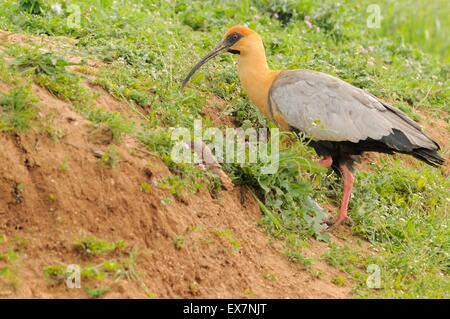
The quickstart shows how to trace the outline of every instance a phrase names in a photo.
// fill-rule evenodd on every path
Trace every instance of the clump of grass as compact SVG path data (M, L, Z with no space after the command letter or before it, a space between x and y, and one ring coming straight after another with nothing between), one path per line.
M5 83L10 84L16 84L16 85L20 82L18 77L16 73L3 59L2 55L0 53L0 80Z
M353 274L357 269L354 267L360 268L364 268L366 260L364 256L357 254L350 246L345 246L341 247L334 243L329 244L330 249L324 254L324 259L332 266L337 266L343 271L349 274Z
M307 268L311 267L313 263L313 260L304 256L299 252L295 251L290 251L292 252L288 252L287 256L289 260L298 263L304 267Z
M172 198L168 197L165 197L161 198L160 202L163 206L168 205L172 203L173 203L173 202Z
M180 251L181 250L184 248L186 243L186 240L183 236L179 236L175 239L174 243L176 250Z
M103 154L101 158L101 161L105 164L113 168L118 164L120 160L120 156L119 154L116 146L112 144L113 145L108 146L108 147Z
M126 248L127 244L125 241L121 240L112 243L99 239L93 237L89 237L79 240L74 246L75 250L83 254L96 256L100 255L104 255L113 251L118 250L122 250Z
M94 98L94 94L88 89L82 86L81 79L77 76L69 73L63 72L65 73L58 73L54 75L50 76L45 74L40 74L35 77L36 83L48 89L50 93L61 99L69 101L75 103L75 108L81 111L85 111L87 106L91 106Z
M33 96L30 86L22 86L11 89L10 93L4 94L0 93L0 132L16 133L23 132L29 129L37 114L38 109L36 105L37 99Z
M57 116L57 112L51 111L44 116L40 118L39 124L40 124L40 132L48 136L54 143L59 143L60 139L64 137L65 133L63 129L60 129L55 126L55 120Z
M425 296L442 298L449 295L445 289L448 271L448 235L449 221L445 217L448 211L448 190L450 186L448 179L434 169L421 164L416 168L409 168L404 166L401 161L390 158L380 165L375 167L375 173L359 172L356 180L354 205L351 214L357 224L354 231L372 242L379 252L371 261L382 269L382 283L385 290L383 295L393 297L416 297Z
M147 288L140 278L140 276L136 269L138 253L137 249L127 249L127 245L125 241L121 240L114 242L110 242L92 237L88 237L80 240L75 243L73 247L74 251L81 255L83 259L80 263L80 283L89 298L97 298L102 296L109 291L109 284L119 279L135 281L147 292ZM70 273L73 269L64 264L47 265L43 270L45 278L51 286L56 286L64 284L67 278L72 278L73 273ZM103 289L108 286L107 290Z
M109 112L95 106L95 98L96 94L82 84L82 80L80 76L67 71L66 68L70 63L53 53L49 52L43 53L36 49L29 49L21 47L16 47L16 57L12 65L19 70L33 74L35 82L41 86L46 88L54 95L59 98L72 102L74 109L82 114L89 120L97 124L104 123L111 129L114 140L120 141L123 136L130 133L134 130L134 123L123 118L121 114L117 112ZM58 133L53 130L49 130L50 135L54 138L58 139Z
M66 267L65 265L48 265L50 266L45 266L43 270L44 275L48 283L52 286L56 286L63 283L66 278L67 278Z
M34 15L42 15L44 11L43 6L44 8L44 5L41 0L19 0L18 5L20 10L27 13Z
M142 182L141 185L141 191L144 193L150 193L152 188L151 184L150 184L146 182Z
M227 228L225 229L218 229L213 231L213 234L217 236L219 238L225 239L231 247L232 252L237 253L239 252L241 248L241 244L240 242L235 236L232 230Z
M18 236L11 238L4 235L0 235L0 282L6 283L6 286L15 290L19 287L19 282L18 272L17 268L20 261L21 252L27 248L29 243L28 239Z
M367 288L366 283L367 274L365 272L367 265L373 262L371 258L362 254L361 252L358 252L348 246L341 247L334 243L329 243L330 249L322 256L328 264L337 268L341 271L347 274L354 280L357 285L357 289L363 289Z
M133 132L135 126L134 122L123 118L122 114L118 112L111 112L98 108L91 107L82 109L82 113L91 121L97 124L102 123L106 124L111 130L114 141L120 142L124 135L128 134Z
M107 278L107 274L105 272L104 273L100 267L89 266L82 268L80 274L81 278L86 280L93 281L102 281Z
M341 287L346 285L347 284L347 280L344 276L340 275L339 275L335 277L334 277L332 282L336 285Z
M281 138L278 164L279 168L276 174L264 174L261 169L265 163L225 166L232 171L236 183L250 187L255 190L255 196L264 215L262 222L272 235L284 238L294 235L301 239L313 236L324 241L328 240L328 236L323 230L327 227L323 224L325 217L325 211L318 206L312 198L312 189L310 183L313 173L320 173L324 170L310 160L311 150L307 149L300 139L293 135L287 134Z
M206 188L210 191L211 195L217 194L219 189L220 183L217 176L211 173L194 166L187 164L173 164L169 168L173 174L157 181L156 186L162 189L167 190L176 198L183 201L184 197L183 192L188 191L194 193Z
M30 71L36 75L54 75L65 72L65 67L69 65L67 61L51 52L42 52L37 49L33 48L23 48L25 47L18 49L20 52L12 63L12 66L18 67L17 68L22 71Z
M189 290L192 295L196 296L200 295L201 291L200 285L196 282L193 282L189 284Z
M68 171L69 173L70 167L69 161L66 157L59 165L58 167L58 171L64 174L66 174Z
M113 64L113 66L108 68L104 68L100 70L98 79L93 82L102 87L114 96L120 99L125 99L130 100L142 106L146 107L150 105L152 99L148 91L148 88L155 84L152 81L138 70L118 64Z
M108 260L102 263L102 269L107 272L110 273L117 273L123 269L123 265L119 262L113 259L114 260Z
M182 195L183 191L186 187L186 183L183 179L179 177L174 175L171 175L167 177L158 181L157 184L158 187L164 190L167 190L178 199L182 199Z
M268 273L264 275L264 279L265 279L271 282L276 282L278 281L278 277L277 273L273 272L269 272L271 273Z
M155 293L151 292L147 292L146 294L147 298L152 299L157 299L158 297L159 296Z
M258 295L250 290L250 288L249 290L248 288L244 290L243 294L243 298L248 299L254 299L258 298Z
M106 286L104 287L91 287L87 286L83 288L89 298L95 299L103 297L105 294L111 291L111 287Z

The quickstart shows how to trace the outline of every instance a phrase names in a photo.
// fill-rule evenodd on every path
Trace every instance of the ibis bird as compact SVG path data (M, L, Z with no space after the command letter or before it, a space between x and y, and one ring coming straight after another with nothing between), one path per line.
M369 151L391 154L396 153L409 154L432 166L442 165L445 161L437 152L440 148L438 144L423 132L420 126L401 111L385 103L373 95L338 78L327 74L311 70L271 70L268 66L262 39L256 32L244 26L234 26L225 33L223 40L194 66L183 82L183 89L195 72L205 63L219 54L227 52L237 55L237 62L239 77L244 90L252 101L264 115L274 122L280 129L303 133L310 138L310 144L321 158L320 164L334 170L343 177L343 195L338 216L330 224L337 226L348 218L347 212L353 184L353 165L356 158L364 152Z

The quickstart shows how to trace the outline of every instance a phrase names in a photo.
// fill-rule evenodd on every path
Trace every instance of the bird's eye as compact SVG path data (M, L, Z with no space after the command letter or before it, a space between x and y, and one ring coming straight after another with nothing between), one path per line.
M237 34L233 34L232 37L235 41L236 40L239 38L239 35Z

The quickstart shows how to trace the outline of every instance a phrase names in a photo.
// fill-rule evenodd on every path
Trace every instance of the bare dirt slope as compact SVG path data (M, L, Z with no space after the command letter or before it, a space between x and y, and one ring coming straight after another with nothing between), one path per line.
M216 200L206 190L195 194L189 193L182 202L175 199L166 191L153 186L147 194L141 190L142 182L151 183L171 174L161 161L140 148L133 140L127 139L117 148L120 159L115 167L110 167L97 157L107 149L112 138L104 128L97 128L71 109L68 103L58 100L43 89L35 86L32 91L40 98L41 116L52 111L58 114L54 125L64 133L62 139L56 143L46 136L35 132L17 135L0 134L0 233L9 238L22 238L25 243L18 250L19 256L14 265L14 281L0 284L0 296L8 297L87 297L83 289L69 289L62 285L51 285L42 271L49 265L95 263L97 259L87 258L74 250L74 244L82 238L93 237L109 241L125 240L128 245L139 252L135 264L135 276L112 281L108 284L111 290L105 297L232 297L273 297L277 298L350 297L350 288L331 284L338 271L319 262L318 267L324 269L324 275L319 280L299 265L289 261L276 242L270 239L258 224L261 214L251 195L239 188L221 192ZM109 96L98 100L103 104L115 99ZM320 248L322 244L313 242L311 249ZM8 87L2 84L1 91L7 91ZM165 203L166 198L171 198L170 204ZM182 245L176 243L181 237Z

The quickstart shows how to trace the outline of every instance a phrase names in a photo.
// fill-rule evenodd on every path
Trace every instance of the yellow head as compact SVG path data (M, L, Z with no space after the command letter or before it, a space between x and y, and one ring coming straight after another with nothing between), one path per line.
M244 26L234 26L227 31L224 36L223 41L226 41L232 44L228 49L229 52L237 54L243 56L247 54L251 51L257 49L256 46L262 46L262 41L260 37L256 32L249 28Z
M222 41L211 51L196 64L189 73L186 77L183 83L182 87L184 87L196 71L204 64L211 59L220 54L227 52L244 56L248 54L249 52L259 50L263 52L264 50L263 44L261 39L257 33L249 28L244 26L234 26L227 31L224 36Z

